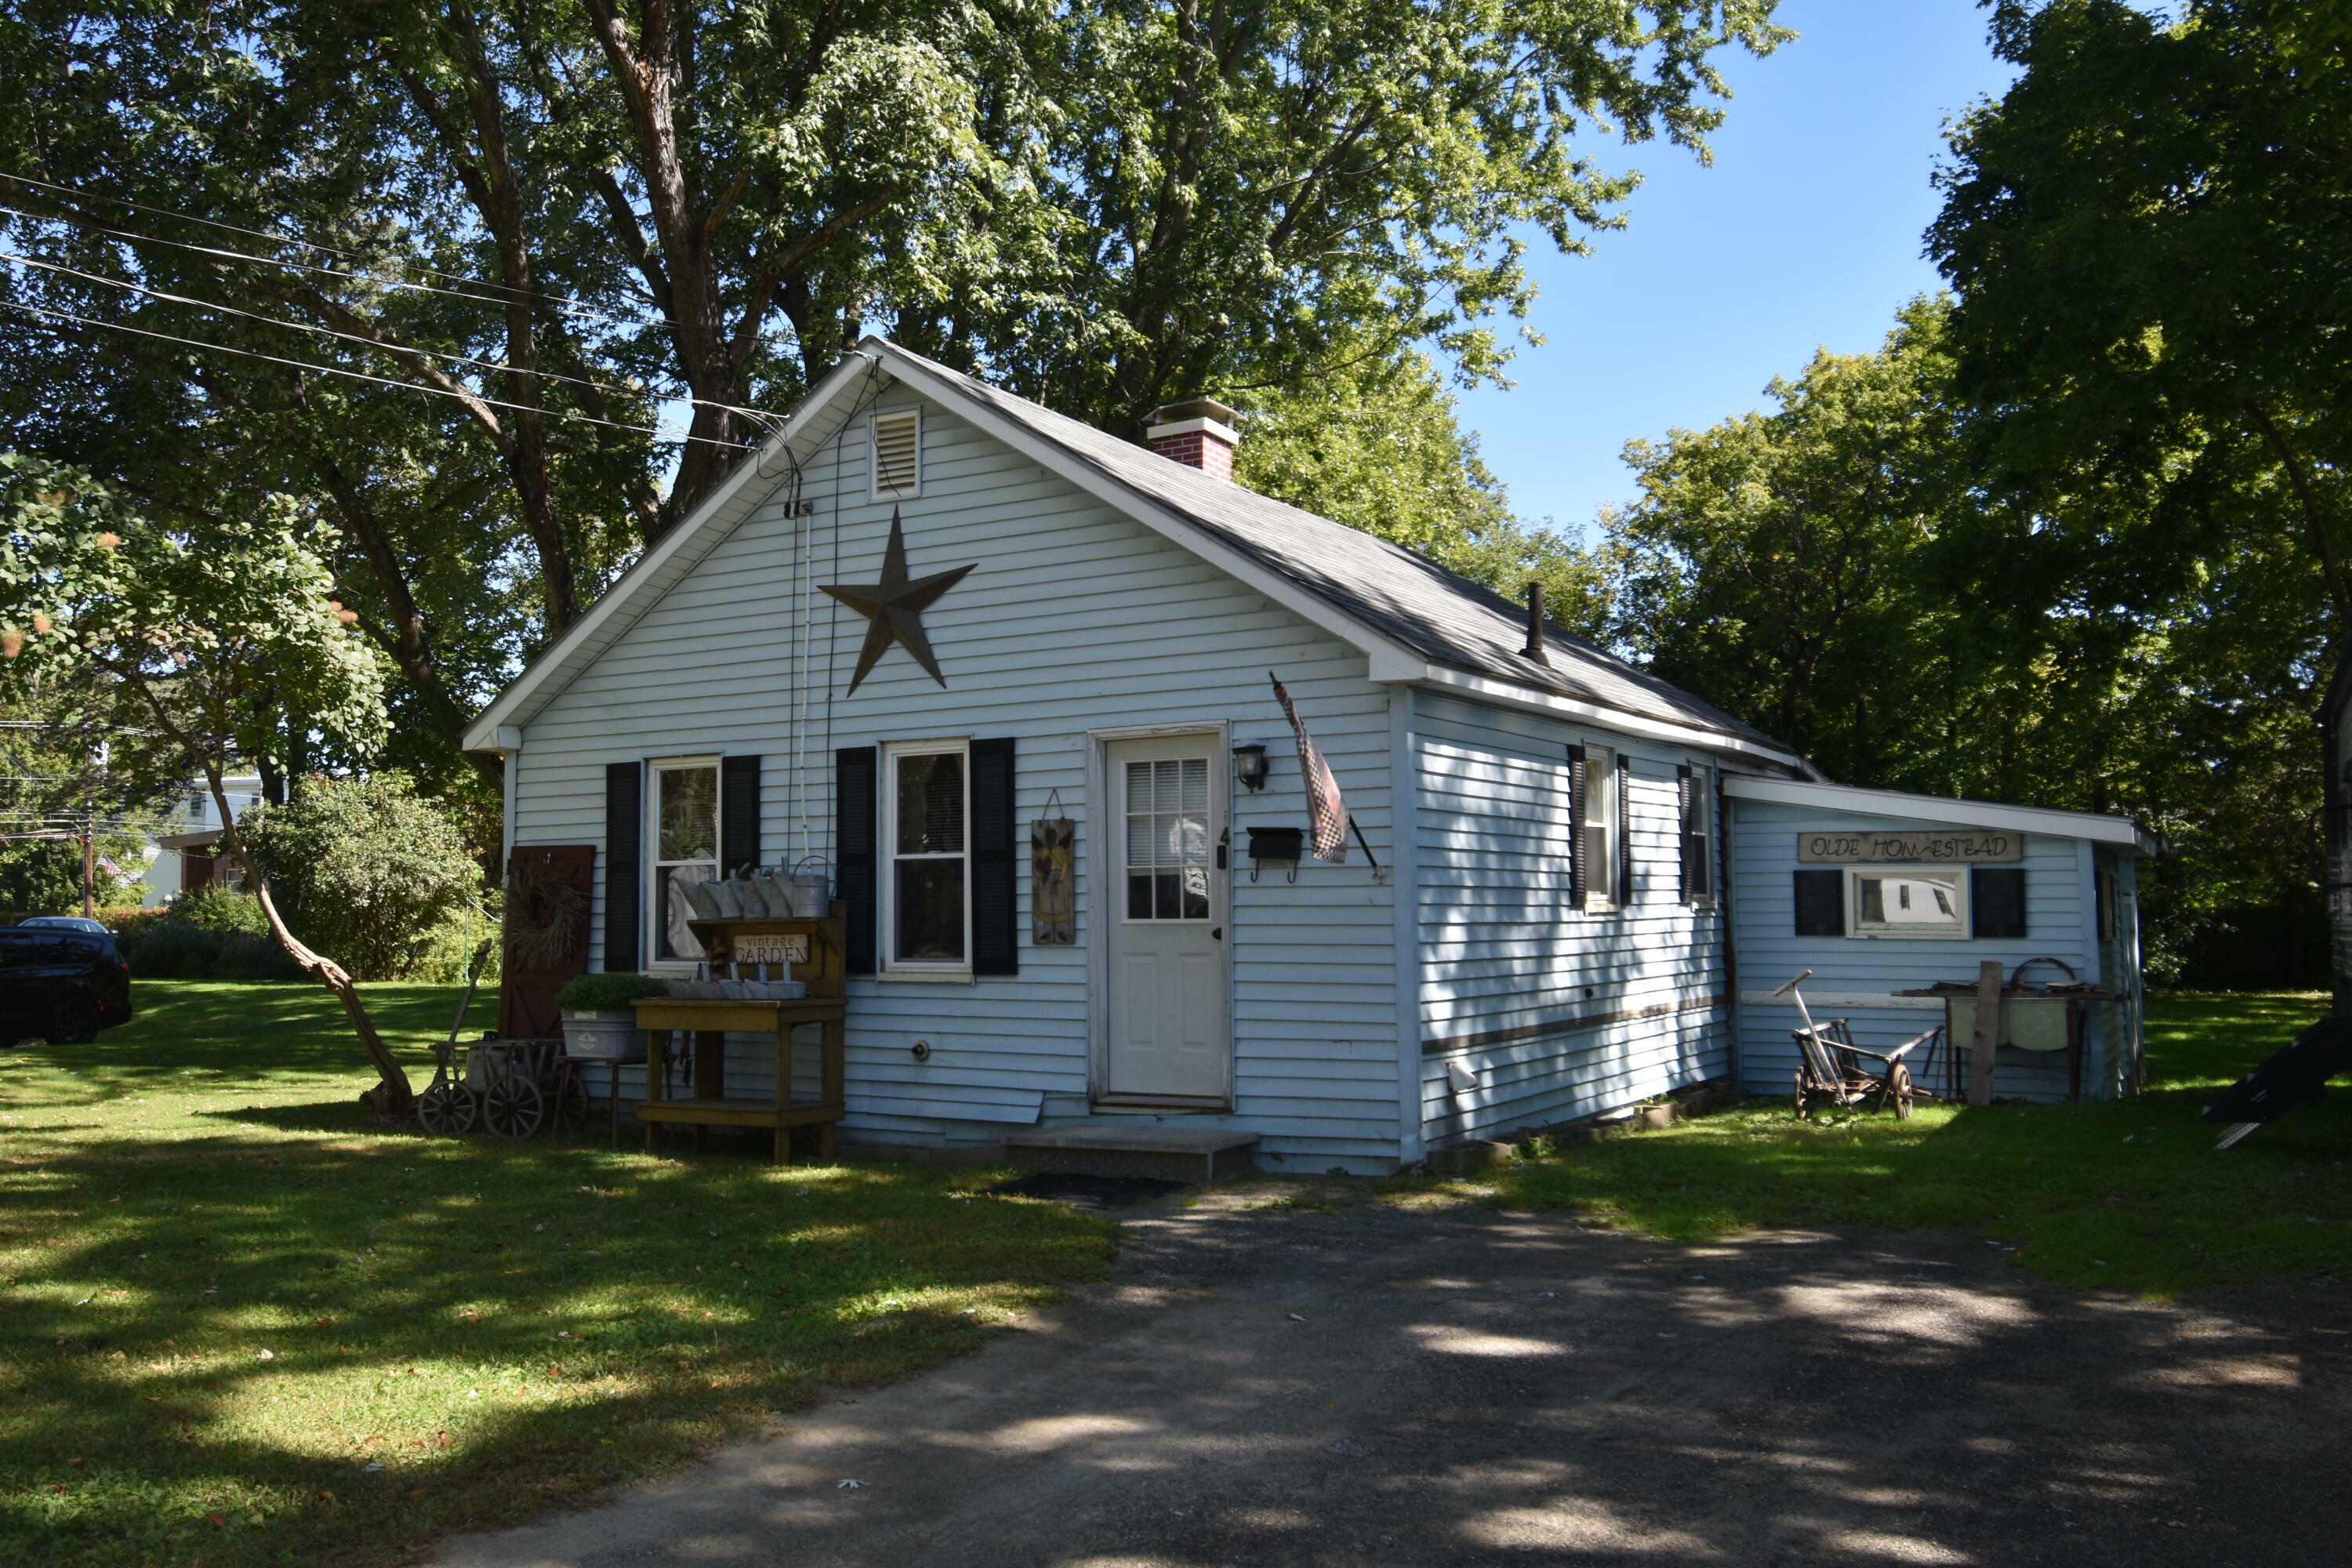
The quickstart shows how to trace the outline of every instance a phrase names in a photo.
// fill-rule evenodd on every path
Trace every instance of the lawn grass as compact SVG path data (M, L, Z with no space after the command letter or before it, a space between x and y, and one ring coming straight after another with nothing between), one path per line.
M140 1017L91 1046L0 1051L0 1553L29 1564L355 1563L395 1559L439 1531L513 1521L562 1500L642 1476L833 1389L900 1377L976 1345L991 1322L1108 1268L1116 1227L1055 1204L973 1196L996 1173L887 1165L774 1168L745 1152L662 1162L604 1148L601 1122L572 1142L439 1139L367 1124L354 1097L372 1079L328 996L310 987L139 982ZM452 987L377 985L368 997L404 1059L425 1068L456 1005Z
M1759 1226L1863 1224L1900 1228L1964 1226L2013 1245L2018 1264L2068 1285L2119 1289L2164 1298L2198 1288L2352 1277L2352 1096L2303 1107L2226 1153L2212 1147L2220 1130L2199 1118L2212 1092L2242 1075L2326 1010L2318 995L2181 995L2152 1000L2148 1011L2149 1092L2137 1100L2106 1104L1923 1108L1906 1122L1882 1112L1801 1123L1785 1100L1750 1102L1654 1131L1635 1133L1519 1163L1496 1179L1493 1200L1516 1206L1582 1208L1656 1237L1698 1242Z

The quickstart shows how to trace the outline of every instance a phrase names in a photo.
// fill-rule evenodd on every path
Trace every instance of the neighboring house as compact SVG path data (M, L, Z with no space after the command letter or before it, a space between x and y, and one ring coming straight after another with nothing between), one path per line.
M155 836L146 848L144 874L132 884L142 908L161 907L182 890L209 885L242 887L243 877L217 849L222 825L207 784L199 779L189 784L180 807L187 826L181 832ZM263 795L258 774L234 774L224 777L224 791L234 812L240 814L261 802Z
M748 863L830 862L851 918L846 1141L980 1152L1010 1131L1061 1129L1078 1141L1142 1126L1251 1136L1272 1169L1389 1171L1435 1143L1568 1120L1734 1071L1735 1008L1721 837L1726 779L1826 785L1792 750L1691 695L1552 628L1532 646L1525 609L1402 550L1232 484L1230 412L1207 402L1162 409L1147 450L869 338L720 486L478 717L465 743L506 756L508 846L592 847L591 963L603 969L692 973L680 885ZM1329 763L1378 867L1350 840L1344 864L1257 865L1250 848L1309 821L1299 764L1267 673L1278 674ZM1033 821L1076 820L1074 941L1035 942L1027 860ZM730 1088L765 1092L764 1047L730 1045ZM1943 970L1921 955L1918 980L1970 977L1958 942ZM1260 744L1274 762L1262 791L1239 775Z

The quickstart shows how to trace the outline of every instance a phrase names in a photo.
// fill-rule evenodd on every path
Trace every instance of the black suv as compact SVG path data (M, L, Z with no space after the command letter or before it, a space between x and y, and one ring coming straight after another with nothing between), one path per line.
M0 1044L10 1045L35 1036L57 1043L86 1044L95 1040L100 1030L128 1021L132 1015L128 966L110 934L61 927L20 925L0 929Z

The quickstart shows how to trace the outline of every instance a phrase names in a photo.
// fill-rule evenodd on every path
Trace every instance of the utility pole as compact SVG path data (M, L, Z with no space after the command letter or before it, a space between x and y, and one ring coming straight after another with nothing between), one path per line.
M89 799L86 794L84 822L82 826L82 889L85 918L95 918L94 891L94 818Z

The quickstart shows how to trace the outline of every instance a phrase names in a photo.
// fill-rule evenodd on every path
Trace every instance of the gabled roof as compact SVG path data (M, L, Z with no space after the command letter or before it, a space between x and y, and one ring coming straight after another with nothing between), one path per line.
M1724 788L1732 796L1811 808L2084 839L2122 847L2140 854L2154 854L2156 839L2126 816L2107 814L2021 806L1791 779L1727 775Z
M498 749L497 729L523 723L765 499L794 462L806 462L882 380L899 382L1367 654L1373 679L1425 681L1558 710L1592 722L1679 739L1789 768L1810 771L1791 750L1721 710L1555 626L1549 631L1549 664L1524 658L1525 617L1522 606L1397 546L1181 464L870 336L800 406L773 438L638 563L483 712L465 737L469 749Z

